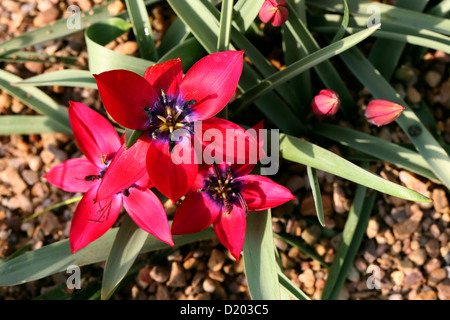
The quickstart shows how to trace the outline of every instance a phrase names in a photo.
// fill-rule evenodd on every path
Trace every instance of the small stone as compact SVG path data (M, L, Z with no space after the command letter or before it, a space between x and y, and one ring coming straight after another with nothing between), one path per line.
M208 293L213 293L216 289L216 285L215 283L212 279L206 278L203 282L202 286L204 291Z
M52 6L47 9L48 10L42 11L33 19L33 25L38 28L43 27L54 21L59 17L60 13L59 9L55 6Z
M159 300L170 300L170 295L169 290L166 285L160 284L157 286L156 295L156 299Z
M180 263L175 261L172 264L169 280L167 282L167 286L172 287L184 287L186 284L186 279L183 268L182 268Z
M208 270L208 275L211 279L219 282L223 282L224 281L226 277L225 274L220 271L216 271Z
M292 192L290 193L294 193L302 188L306 186L305 179L302 177L297 175L293 175L287 179L286 184L285 186Z
M139 48L137 42L135 41L127 41L125 42L120 44L113 50L115 51L125 55L132 55L136 52L137 52Z
M437 296L435 291L431 290L426 290L428 291L423 291L417 294L414 298L414 300L437 300Z
M125 5L119 0L115 0L117 1L112 1L110 4L109 3L107 8L110 15L114 16L119 14L119 13L125 9Z
M395 284L396 285L400 286L402 285L405 278L405 276L404 272L400 270L396 270L391 273L390 276L392 280Z
M317 214L313 195L309 194L301 201L300 208L300 214L304 216L316 216ZM332 197L328 194L322 194L321 196L323 209L324 213L324 216L331 216L334 210L333 208L333 204Z
M27 62L25 63L24 64L25 68L31 72L37 74L41 74L44 70L44 64L40 62Z
M51 212L45 212L41 217L40 221L40 225L45 236L46 235L47 236L51 234L57 230L60 230L62 227L57 217Z
M449 211L449 205L448 200L446 194L446 192L442 189L434 188L432 194L433 205L436 211L439 212L444 213Z
M31 170L35 172L38 172L41 168L43 164L41 158L38 156L33 156L29 158L28 165Z
M439 241L436 239L431 239L426 243L425 247L426 251L431 258L438 258L440 253L439 248Z
M368 223L367 229L366 230L366 234L369 239L375 238L379 231L379 224L376 218L371 218Z
M350 202L346 197L344 191L342 187L339 183L335 182L333 184L333 201L334 209L337 213L341 213L341 214L349 211L350 209Z
M29 197L22 193L23 194L18 194L13 197L9 198L6 203L6 207L10 209L11 210L15 210L19 209L26 213L31 213L33 210L33 206L29 198Z
M429 189L429 183L426 183L419 179L414 175L411 173L403 170L399 172L399 178L402 183L408 188L412 189L418 192L427 197L431 197Z
M412 234L419 226L423 216L423 213L417 205L413 204L411 208L412 213L410 217L393 225L393 230L395 238L399 240L403 240L410 237Z
M166 282L169 278L170 274L169 270L166 267L157 265L153 267L150 272L150 276L153 280L157 282L162 283Z
M438 298L441 300L450 300L450 279L445 279L437 285L438 293Z
M11 166L8 166L7 168L0 172L0 180L6 184L11 186L12 191L16 194L21 194L27 189L27 185L23 180L17 170Z
M415 87L409 86L406 91L408 99L414 104L420 103L420 102L422 99L422 97L420 93Z
M394 294L389 295L388 300L403 300L403 296L402 295L398 293L394 293Z
M377 256L376 253L376 247L375 242L373 239L369 239L371 240L366 241L365 248L364 246L363 252L363 256L364 258L369 264L374 262L375 261Z
M317 225L313 225L309 227L308 227L302 232L301 236L304 241L311 246L313 246L318 240L321 234L321 228Z
M32 186L33 185L39 181L39 176L37 172L30 170L23 170L22 173L22 177L28 185Z
M151 279L150 274L151 268L147 265L145 266L139 270L137 277L137 281L139 285L143 288L146 288L152 281L152 277Z
M310 288L314 287L315 282L315 278L313 270L309 269L307 269L299 275L299 281L303 284L305 288Z
M427 256L426 252L424 249L420 248L420 249L413 250L407 257L417 265L420 266L424 264L426 260Z
M220 271L222 267L225 262L225 254L221 251L217 249L214 248L211 252L211 254L207 264L209 269L215 271Z
M78 0L76 1L78 6L79 6L82 11L86 11L92 8L92 2L89 0Z
M183 268L187 270L194 268L198 265L198 259L195 258L195 257L191 257L189 258L183 262Z
M424 267L425 271L429 274L434 270L440 268L442 264L440 260L437 258L432 258L425 263Z
M428 284L431 286L436 286L438 283L447 278L447 273L446 269L442 268L440 268L433 270L429 275L428 280Z
M409 288L413 287L418 286L422 283L423 279L424 279L422 274L419 269L414 269L412 270L405 270L405 277L404 279L405 287Z
M441 82L442 78L441 74L438 72L434 70L429 70L425 75L425 80L430 87L433 88L437 87L440 82Z

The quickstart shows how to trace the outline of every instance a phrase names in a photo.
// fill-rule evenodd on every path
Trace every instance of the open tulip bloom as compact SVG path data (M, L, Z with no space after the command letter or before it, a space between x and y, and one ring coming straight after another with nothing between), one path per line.
M101 99L107 111L115 121L126 128L144 131L140 138L142 143L147 145L146 165L150 179L157 189L172 200L177 201L191 188L197 176L199 159L194 146L194 122L202 122L203 128L214 127L224 130L229 125L228 121L217 119L208 125L209 120L225 107L235 92L243 67L243 51L227 51L207 55L190 68L184 77L181 61L176 59L153 65L147 69L143 77L128 70L112 70L95 75ZM115 182L116 177L110 176L107 183L100 187L98 195L99 199L104 199L121 190L123 186ZM183 159L190 159L179 164L173 161L172 153L181 148L183 154ZM183 136L175 137L178 132L183 132Z
M254 164L230 164L224 162L208 166L202 165L195 183L176 211L172 225L172 234L177 235L194 233L199 232L212 224L219 240L230 252L237 261L243 248L246 229L246 218L249 211L261 211L278 206L295 198L288 189L263 176L249 174L255 166Z
M75 211L71 225L69 240L72 252L78 251L104 234L116 221L123 205L129 215L139 227L166 243L173 246L172 236L165 211L160 201L150 189L151 184L144 165L139 163L145 160L145 150L139 141L129 149L125 148L124 139L121 139L109 121L93 110L81 103L71 102L69 109L70 121L77 144L86 158L80 158L70 159L51 169L45 176L50 183L67 192L85 193ZM99 201L97 197L98 188L104 183L104 178L111 174L123 185L122 189ZM131 166L129 161L135 162Z

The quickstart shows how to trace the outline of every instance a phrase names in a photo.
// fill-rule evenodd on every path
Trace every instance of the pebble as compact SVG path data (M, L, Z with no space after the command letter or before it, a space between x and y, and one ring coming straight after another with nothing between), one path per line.
M420 209L417 204L413 204L410 208L412 213L410 217L400 222L396 223L393 227L393 231L395 238L399 240L403 240L410 237L412 234L419 226L423 216L423 212Z
M442 268L440 268L433 270L429 275L428 280L428 284L431 286L435 286L441 281L447 278L447 273L446 269Z
M307 269L298 276L299 281L302 283L305 288L310 288L314 287L315 282L315 278L313 270L309 269Z
M401 286L402 285L405 278L405 274L403 271L399 270L394 270L390 275L391 278L395 285Z
M137 42L135 41L127 41L125 42L120 44L113 50L115 51L125 55L132 55L137 52L139 48Z
M186 284L186 279L184 271L180 263L181 262L173 261L172 264L171 269L170 276L167 282L167 286L172 287L184 287Z
M38 173L34 171L30 170L23 170L22 173L22 177L25 182L29 185L32 186L38 182L40 178Z
M417 286L418 286L423 282L424 278L422 273L418 269L415 269L411 270L405 270L405 276L404 281L405 287L410 288Z
M408 255L408 257L409 259L416 264L416 265L421 266L425 263L427 256L427 254L425 250L421 248L414 250Z
M333 204L335 212L342 214L349 211L350 209L350 202L346 197L343 187L337 182L333 182Z
M438 293L438 298L441 300L450 300L450 279L445 279L437 285Z
M447 200L446 192L442 189L435 188L432 193L432 197L434 209L438 212L445 213L445 212L449 212L449 207L448 198Z
M422 97L420 93L415 87L409 86L408 86L406 91L408 99L414 104L420 103L420 102L422 99Z
M422 291L416 295L413 299L414 300L437 300L437 295L435 291L431 290L425 290L427 291Z
M314 198L312 194L308 194L301 202L300 207L300 214L304 216L316 216L317 212L315 206ZM322 203L324 214L324 216L331 216L334 210L333 207L333 200L330 194L321 194Z
M414 175L412 173L403 170L399 172L399 178L400 180L406 187L416 191L427 197L431 197L429 189L429 183L426 183L419 179Z
M203 281L202 286L204 291L208 293L213 293L216 289L216 283L211 279L207 278Z
M44 11L40 11L38 15L33 19L33 24L35 28L43 27L54 21L59 17L60 13L59 9L55 6L51 6L51 7L47 9Z
M221 270L223 265L225 262L225 254L221 251L215 248L213 249L212 249L210 257L208 261L207 265L209 269L215 271L219 271Z
M60 230L62 227L56 215L51 212L46 212L41 216L40 217L40 225L45 236L46 235L47 236L53 233L57 230Z
M305 179L302 177L297 175L293 175L287 179L285 186L292 192L290 193L294 193L296 192L302 188L304 188L306 184Z
M425 75L425 80L430 87L433 88L437 87L439 83L440 83L442 79L442 75L438 72L434 70L429 70Z
M304 241L311 246L312 246L318 241L321 234L321 228L317 225L311 225L304 230L304 232L302 232L301 236Z
M27 189L27 185L22 178L19 173L17 169L13 168L12 166L8 166L7 168L0 172L0 180L6 184L10 185L13 192L13 193L17 194L21 194Z
M169 300L171 299L169 290L166 285L160 284L157 286L156 295L156 299L159 300Z
M166 282L169 278L170 274L170 272L167 268L163 266L156 265L151 269L150 274L150 276L153 280L157 282L162 283Z
M439 243L440 242L436 239L431 239L429 240L428 240L425 246L426 251L429 257L432 258L438 258L440 253L439 248L440 248Z
M368 223L367 229L366 230L366 234L369 239L375 238L379 231L379 224L376 218L371 218Z

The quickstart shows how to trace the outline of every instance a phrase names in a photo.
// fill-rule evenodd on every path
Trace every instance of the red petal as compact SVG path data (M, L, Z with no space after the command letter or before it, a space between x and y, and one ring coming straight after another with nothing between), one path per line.
M277 10L277 7L272 4L271 1L265 1L262 6L259 12L259 17L262 22L267 23L273 18Z
M94 203L94 197L96 196L97 188L93 187L85 194L76 209L72 220L69 240L72 252L73 253L83 248L90 243L103 235L106 231L110 229L117 219L121 209L122 201L122 196L115 196L101 202Z
M218 217L214 224L214 229L217 236L219 240L230 252L233 257L238 260L242 251L245 238L246 226L246 215L245 210L238 205L233 205L233 209L230 213L223 211Z
M276 207L296 198L288 189L274 182L270 179L264 176L248 175L235 179L243 184L241 192L247 204L249 211L260 211Z
M172 225L172 234L176 235L197 233L205 229L215 221L221 211L221 206L212 200L208 194L204 192L190 191L177 209Z
M160 201L153 192L148 189L133 188L129 189L129 196L123 196L123 204L125 209L136 224L145 231L153 235L160 240L172 246L174 246L166 213Z
M86 157L93 165L102 166L104 156L105 157L111 156L117 151L121 144L119 136L114 128L109 121L98 113L82 103L70 101L69 114L71 124L75 138L80 149Z
M182 64L180 59L175 59L156 64L148 68L145 73L144 77L151 85L159 94L163 89L167 95L175 96L177 92L179 86L182 81L183 75Z
M113 119L123 126L127 128L138 130L144 130L148 128L148 118L144 111L144 107L151 107L154 101L158 98L158 94L148 82L144 78L133 72L125 70L111 70L94 76L96 80L101 99L106 109Z
M82 158L76 158L74 159L70 159L52 168L44 177L53 185L67 192L83 193L92 188L95 181L99 182L96 180L87 181L85 178L88 176L96 176L100 174L99 168L93 165L88 159Z
M104 174L97 196L97 201L99 201L110 197L115 194L124 190L129 187L143 177L146 172L146 160L148 149L150 144L146 141L142 139L139 139L127 150L124 145L119 149Z
M212 164L213 160L217 163L225 162L231 164L239 164L254 167L262 155L265 156L265 152L257 140L259 135L254 136L250 133L253 131L248 131L237 125L229 121L219 118L214 117L201 122L202 127L203 156L202 163ZM256 129L260 129L257 125ZM197 138L199 138L197 132Z
M241 74L243 66L243 51L227 51L225 52L220 52L208 55L197 62L187 73L180 86L180 92L186 101L193 100L197 101L192 107L193 111L192 120L204 120L213 116L223 109L232 97L237 87Z
M193 148L183 148L182 150L190 153L190 163L184 163L176 164L173 162L172 155L169 151L169 145L168 141L153 141L150 146L147 158L147 168L150 179L156 188L162 193L168 197L174 202L180 199L191 188L196 178L198 170L198 166L195 159L195 152ZM177 144L174 149L174 154L178 155Z
M273 17L272 24L274 27L278 27L284 24L288 18L289 13L288 9L282 6L279 6L275 13Z

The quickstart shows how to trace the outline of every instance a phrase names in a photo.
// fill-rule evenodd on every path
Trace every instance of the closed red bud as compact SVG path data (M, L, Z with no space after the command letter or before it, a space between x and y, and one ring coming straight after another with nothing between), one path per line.
M259 12L259 17L262 22L266 23L270 22L273 26L277 27L283 25L288 18L289 13L286 7L286 0L266 0L261 8Z
M330 116L336 114L340 107L339 95L335 92L328 89L324 89L319 92L319 94L314 97L311 104L312 110L316 115L323 116Z
M397 103L388 100L382 99L377 99L370 101L367 107L365 112L365 116L369 122L375 125L379 126L386 125L392 122L399 117L405 108L401 105Z

